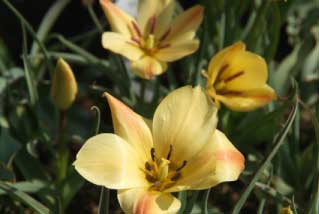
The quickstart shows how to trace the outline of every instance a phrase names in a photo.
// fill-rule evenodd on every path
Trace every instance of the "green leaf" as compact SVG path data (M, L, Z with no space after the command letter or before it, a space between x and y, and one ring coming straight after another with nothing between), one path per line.
M283 143L286 136L293 122L297 112L298 108L298 90L296 85L295 87L295 94L294 96L293 107L291 111L285 124L276 137L275 137L272 149L270 151L265 157L260 166L251 179L248 185L243 192L235 205L233 209L232 214L239 214L241 209L246 201L248 197L254 188L256 183L261 176L263 172L270 163L273 158L276 154Z
M71 166L68 171L68 175L67 176L62 182L60 186L62 201L63 207L66 208L73 198L77 192L81 189L85 182L83 178L76 172L73 166Z
M21 146L20 145L18 141L17 141L12 137L11 136L8 129L6 128L2 128L1 132L0 141L0 162L2 162L6 164L8 164L11 159L19 150Z
M50 213L49 209L39 202L27 194L19 190L13 186L11 184L0 181L0 189L11 195L18 200L31 208L35 211L40 214L48 214Z
M20 191L28 193L36 193L45 188L46 188L47 184L39 180L33 180L31 181L27 181L19 182L11 184L11 186L19 190ZM0 190L0 195L6 194L9 193L3 190Z

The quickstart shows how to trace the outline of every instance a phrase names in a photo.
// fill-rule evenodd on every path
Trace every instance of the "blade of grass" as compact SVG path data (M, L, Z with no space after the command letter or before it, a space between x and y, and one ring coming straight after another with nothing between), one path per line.
M314 159L313 159L312 163L316 163L314 165L314 169L313 171L315 172L314 176L313 187L314 185L313 190L310 202L308 208L309 206L308 211L307 213L312 214L318 214L319 210L319 154L319 120L315 112L311 109L304 103L300 100L300 103L303 108L309 113L311 117L311 121L314 128L315 136L316 139L315 142L313 154Z
M186 205L184 214L185 213L191 213L199 195L200 190L199 192L199 190L194 190L196 191L192 191L192 194L190 200L189 199Z
M178 198L181 202L181 206L179 212L177 213L182 214L183 214L186 207L187 199L187 191L182 191L178 193Z
M295 92L293 100L294 105L290 113L288 118L283 127L275 138L273 146L269 153L266 155L260 166L253 176L248 185L241 195L238 201L235 205L232 211L232 214L239 214L240 210L241 210L248 197L254 188L256 184L256 183L262 174L265 169L271 161L276 154L283 143L286 136L293 122L298 109L298 87L296 83L295 84Z
M29 32L33 38L38 44L40 48L43 53L46 63L51 71L53 71L54 67L51 61L50 62L50 58L46 49L42 42L40 41L32 27L19 11L7 0L2 0L2 1L13 13L26 28Z
M87 6L88 11L91 18L96 27L101 34L103 32L103 28L93 8L92 3L88 3Z
M208 202L210 191L212 189L207 189L206 191L205 189L203 196L204 196L204 200L202 204L203 204L202 208L202 212L203 214L207 214L209 213L208 210Z
M61 13L64 9L70 2L72 0L56 0L52 5L44 16L44 17L41 22L40 25L36 34L40 42L43 42L55 23ZM31 47L30 55L33 56L38 53L39 50L39 46L37 42L35 41L34 41Z
M26 31L25 27L23 23L21 23L22 30L23 44L23 53L22 55L24 67L26 82L27 82L28 90L30 98L30 102L32 106L35 106L38 100L38 93L34 79L32 74L30 71L30 67L29 63L27 59L27 38Z
M11 184L0 181L0 189L4 190L6 192L11 195L18 200L31 208L35 211L40 214L50 214L49 209L39 202L27 194L21 191L20 191L11 185Z
M99 202L99 209L98 213L101 214L109 214L109 204L110 190L104 187L101 187L101 190ZM100 119L101 115L100 110L97 106L93 106L92 105L91 110L94 110L96 113L96 122L95 131L94 135L97 135L99 133L100 127Z

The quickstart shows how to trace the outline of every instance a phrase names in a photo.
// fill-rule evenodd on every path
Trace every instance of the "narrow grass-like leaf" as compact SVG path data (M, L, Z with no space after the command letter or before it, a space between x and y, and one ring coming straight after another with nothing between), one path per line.
M34 77L33 78L33 74L30 69L31 67L27 58L27 37L24 24L22 22L21 24L22 28L23 44L23 53L22 55L24 67L26 82L27 82L28 90L30 98L30 102L33 107L37 102L38 100L38 93Z
M273 146L269 153L266 155L260 166L255 173L247 186L241 195L238 201L235 205L232 211L232 214L239 214L243 206L251 192L254 188L258 180L267 166L268 166L273 158L276 154L283 143L285 138L288 133L296 115L298 107L298 90L296 85L295 88L295 92L293 106L288 118L283 127L275 138Z
M50 214L49 209L39 202L27 194L19 190L10 184L0 181L0 189L4 190L6 192L11 195L15 198L31 208L35 211L40 214Z
M210 191L212 189L208 189L204 191L203 195L204 199L203 197L202 209L202 213L205 214L209 214L208 209L208 202Z
M199 192L199 190L196 190L191 192L192 194L190 200L188 200L186 205L184 213L191 213L199 195L200 190Z
M55 23L58 18L65 7L69 4L71 0L56 0L52 5L44 16L44 17L41 22L37 32L36 35L40 42L43 42ZM33 56L38 52L39 48L39 46L36 40L32 44L30 53L32 57Z
M87 6L88 11L91 18L96 27L101 34L103 31L103 27L99 21L92 5L94 4L88 3Z
M45 47L38 37L37 36L31 25L28 22L18 10L7 0L2 0L2 1L13 13L26 28L29 32L33 38L38 44L40 48L43 53L45 60L50 70L53 70L54 67L50 60L48 53Z
M101 190L99 202L99 212L97 213L102 214L109 214L109 206L110 194L110 190L106 189L108 188L102 187Z
M178 193L178 198L181 202L181 206L179 212L177 213L182 214L183 214L186 207L187 199L187 191L182 191Z

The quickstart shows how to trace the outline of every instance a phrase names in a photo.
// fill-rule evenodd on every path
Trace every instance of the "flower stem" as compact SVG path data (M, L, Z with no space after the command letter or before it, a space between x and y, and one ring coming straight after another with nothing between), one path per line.
M59 125L58 144L58 165L57 163L58 168L58 172L57 177L58 181L61 181L66 177L68 164L69 154L66 143L65 142L64 136L67 123L66 116L66 112L62 110L60 110L59 113Z
M87 7L89 14L96 27L101 34L103 32L103 28L99 21L97 16L92 6L92 4L88 4Z

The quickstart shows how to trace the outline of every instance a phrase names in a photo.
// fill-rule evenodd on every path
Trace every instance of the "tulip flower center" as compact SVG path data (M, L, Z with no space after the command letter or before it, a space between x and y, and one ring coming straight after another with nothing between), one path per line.
M156 34L155 35L156 25L156 16L154 16L149 19L148 24L148 32L147 32L143 35L138 25L133 20L132 23L132 31L134 32L132 38L131 36L131 41L136 45L143 49L147 55L152 56L154 55L161 49L170 47L170 44L166 43L164 43L164 41L170 33L170 29L167 30L163 35L158 38Z
M230 94L236 94L241 93L240 92L229 90L227 88L227 84L233 81L244 74L245 72L242 70L241 70L237 72L232 72L231 70L232 68L228 65L230 64L224 64L219 70L218 75L214 84L214 88L218 94L223 94L221 95ZM228 74L226 77L225 73L233 73L233 74L229 76Z
M165 189L172 187L181 177L182 176L181 171L186 165L187 161L184 160L179 166L173 163L169 160L172 153L173 148L171 144L170 146L169 152L167 156L168 157L162 158L164 157L158 158L156 157L154 148L151 149L151 154L152 160L145 163L145 170L144 170L147 181L150 183L150 188L151 190L162 191Z

